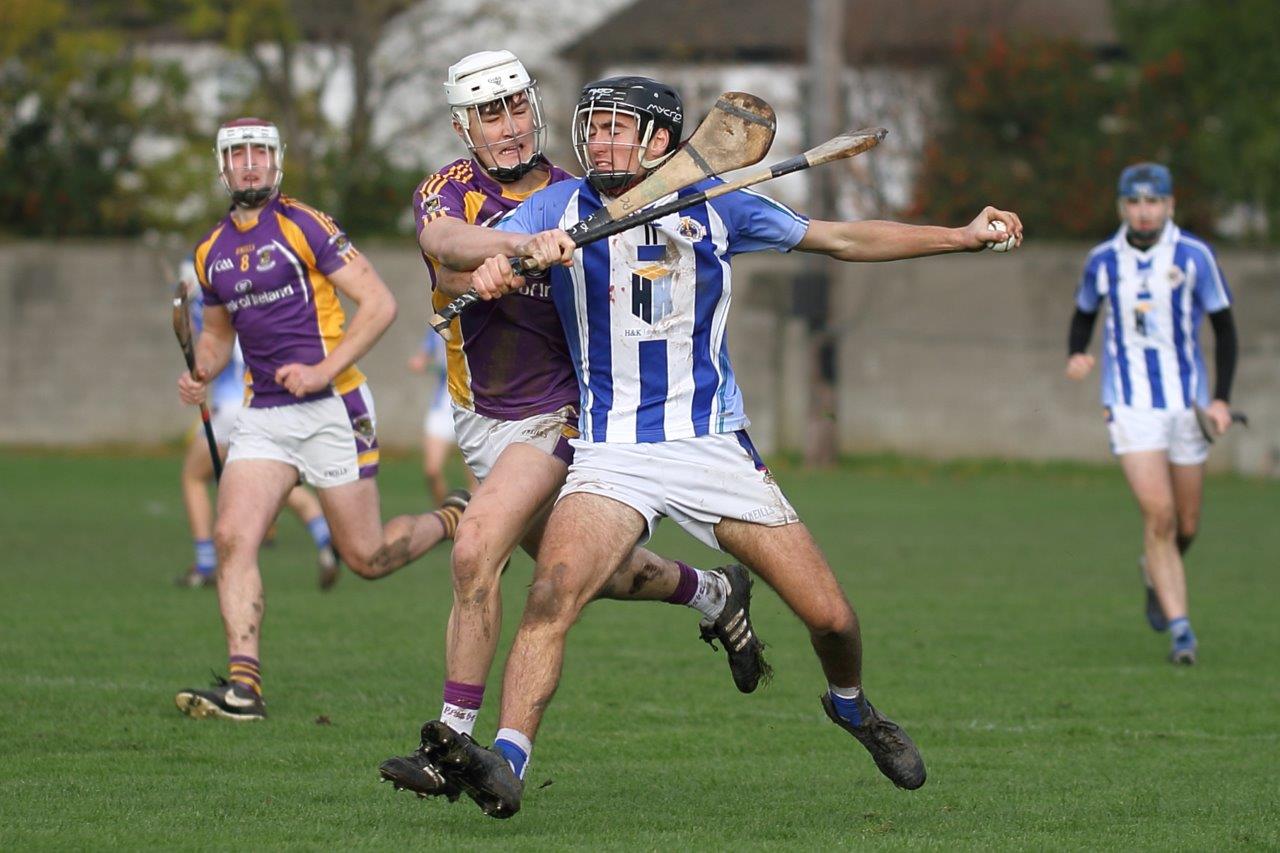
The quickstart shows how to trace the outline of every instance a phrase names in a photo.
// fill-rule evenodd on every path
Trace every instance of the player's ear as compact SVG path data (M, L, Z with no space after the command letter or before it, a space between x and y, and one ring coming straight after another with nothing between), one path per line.
M646 149L646 160L651 160L668 152L668 148L670 141L670 133L668 129L663 127L658 127L655 131Z

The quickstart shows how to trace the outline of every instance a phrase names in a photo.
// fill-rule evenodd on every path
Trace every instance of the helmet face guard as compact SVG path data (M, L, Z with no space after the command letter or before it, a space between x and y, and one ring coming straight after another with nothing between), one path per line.
M589 84L583 90L576 108L572 128L574 153L589 182L600 192L612 195L624 192L640 180L646 172L658 166L671 155L679 144L683 121L682 106L678 93L670 87L645 77L615 77ZM619 115L631 117L636 123L636 138L630 142L615 141ZM655 133L659 128L668 130L669 139L665 152L652 159L646 159L645 155ZM596 166L590 150L609 145L611 169ZM591 135L593 123L598 125L607 117L608 139L592 142Z
M526 175L543 161L546 127L536 83L518 59L511 52L503 50L471 54L450 67L444 87L452 115L471 154L483 165L490 176L501 182L512 182ZM500 165L501 149L528 142L530 155L511 166ZM506 131L497 141L487 141L482 125L489 124L486 118ZM519 124L526 109L531 115L531 128L522 131ZM481 150L487 155L484 160L478 155Z
M235 205L242 208L257 208L277 192L283 177L283 159L285 147L275 125L258 119L246 118L229 122L220 127L216 137L215 152L220 180ZM237 188L232 179L234 167L233 160L238 152L243 152L240 168L251 169L265 166L267 178L260 186Z

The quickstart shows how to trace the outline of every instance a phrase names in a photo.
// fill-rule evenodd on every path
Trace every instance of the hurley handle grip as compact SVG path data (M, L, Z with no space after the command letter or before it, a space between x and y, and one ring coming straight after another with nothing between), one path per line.
M449 327L454 319L464 310L471 305L480 300L478 293L473 289L455 298L430 318L429 322L433 330L440 334L443 339L447 341L451 339L452 333ZM518 275L523 275L529 272L534 272L537 268L530 257L511 257L509 261L514 272Z
M578 247L629 229L637 211L614 220L606 208L601 208L569 229L567 233ZM451 340L452 332L449 328L454 318L481 298L474 290L470 290L455 298L430 318L429 325L446 341ZM511 257L510 262L513 270L518 276L539 270L530 257Z

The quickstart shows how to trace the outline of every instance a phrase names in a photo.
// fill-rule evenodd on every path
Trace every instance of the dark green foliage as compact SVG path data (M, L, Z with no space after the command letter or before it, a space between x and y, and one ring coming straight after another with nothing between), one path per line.
M1168 164L1174 172L1180 223L1196 232L1212 233L1212 209L1224 196L1204 183L1209 170L1192 138L1199 118L1187 95L1192 84L1182 54L1176 51L1137 63L1106 62L1077 44L1044 38L1008 39L999 37L963 41L945 74L942 97L946 114L927 148L913 214L933 221L966 222L980 206L987 203L1018 210L1029 234L1039 238L1100 238L1117 227L1115 182L1122 167L1136 161L1153 159Z

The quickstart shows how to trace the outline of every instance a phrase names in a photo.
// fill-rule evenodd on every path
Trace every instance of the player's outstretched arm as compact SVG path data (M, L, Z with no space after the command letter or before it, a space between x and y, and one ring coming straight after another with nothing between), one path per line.
M805 235L795 248L802 251L825 254L842 261L873 262L897 260L963 251L978 251L1006 239L1011 233L1014 247L1021 244L1023 232L1022 225L1016 214L988 206L969 224L961 228L913 225L888 221L871 220L851 222L812 220ZM1007 233L992 230L992 222L1000 222Z
M361 256L328 276L336 288L356 304L356 310L340 343L319 363L314 365L290 364L280 367L276 373L276 382L299 398L324 389L340 374L368 352L395 319L398 310L394 297L366 257Z

